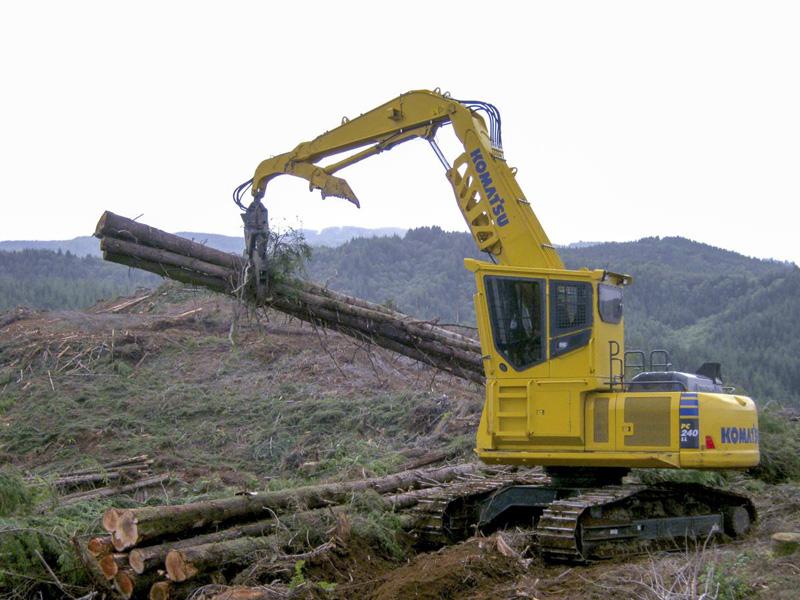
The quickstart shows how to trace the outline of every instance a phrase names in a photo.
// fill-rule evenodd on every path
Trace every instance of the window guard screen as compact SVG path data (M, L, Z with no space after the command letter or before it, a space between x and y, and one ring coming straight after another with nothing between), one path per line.
M592 326L592 287L590 283L583 282L550 280L550 300L552 338L568 332L576 331Z
M486 276L484 281L494 344L498 352L515 370L524 370L544 360L544 280L506 277Z

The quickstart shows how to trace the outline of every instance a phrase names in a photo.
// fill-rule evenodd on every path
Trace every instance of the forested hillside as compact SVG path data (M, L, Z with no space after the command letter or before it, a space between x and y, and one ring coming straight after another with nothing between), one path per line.
M111 298L130 293L140 287L151 287L159 284L160 278L146 272L129 269L89 256L79 257L69 252L64 253L45 250L24 250L17 252L0 252L0 311L17 306L51 309L79 308L89 306L102 298Z
M634 283L625 291L626 335L628 348L669 348L675 367L691 370L706 361L721 361L727 381L761 398L800 403L800 374L796 357L800 355L800 271L795 265L754 259L692 241L674 238L650 238L628 243L606 243L558 250L569 268L604 268L633 275ZM474 323L472 275L463 268L463 256L480 257L468 233L446 232L436 227L411 230L405 236L368 240L356 239L338 248L317 248L309 268L311 277L341 291L381 302L392 302L402 310L424 318L438 318L443 322Z
M800 373L796 358L800 353L800 271L795 265L755 259L681 238L647 238L636 242L599 244L559 249L568 267L606 268L633 275L633 284L625 291L626 335L628 348L669 348L676 367L690 371L706 361L721 361L726 380L756 397L800 404ZM403 236L357 238L335 248L315 248L307 276L336 290L379 302L389 302L405 312L445 323L474 324L472 275L463 268L463 257L481 258L468 234L447 232L435 227L410 230ZM157 285L159 278L93 258L36 250L14 253L0 252L0 311L20 304L40 308L71 308L89 306L98 299L129 293L138 287Z

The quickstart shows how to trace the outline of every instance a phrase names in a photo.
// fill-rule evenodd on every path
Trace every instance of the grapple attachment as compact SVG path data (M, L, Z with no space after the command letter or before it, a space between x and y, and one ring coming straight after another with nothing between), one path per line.
M269 289L268 255L267 251L269 238L268 217L268 212L260 200L255 199L241 216L244 223L245 247L245 254L248 259L248 265L254 284L257 302L261 303L268 297Z

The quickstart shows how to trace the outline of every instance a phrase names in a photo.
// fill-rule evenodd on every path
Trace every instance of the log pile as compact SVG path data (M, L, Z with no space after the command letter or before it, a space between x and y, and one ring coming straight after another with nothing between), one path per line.
M32 483L45 483L60 489L78 488L99 483L135 479L145 475L150 475L151 467L154 461L146 455L142 455L109 462L105 464L68 471L51 475L39 474L28 475L25 480Z
M52 501L44 502L35 508L37 513L44 513L56 507L63 507L81 502L119 495L162 484L170 478L168 474L152 474L153 461L146 454L110 462L102 465L73 470L55 474L33 474L26 477L26 482L33 486L50 486L59 493Z
M479 341L426 321L421 321L387 307L333 291L314 283L293 279L282 278L271 285L267 306L316 325L338 331L399 353L460 377L481 384L485 378ZM101 248L105 260L149 271L162 276L238 297L255 305L255 297L249 277L246 261L243 257L220 251L106 211L99 220L95 234L101 241Z
M443 485L455 480L483 482L485 478L476 464L462 464L435 468L405 471L383 477L336 483L330 483L179 505L148 506L132 509L110 508L103 514L102 524L108 535L74 540L79 556L99 587L112 590L121 598L181 598L213 580L219 582L221 576L231 576L244 570L259 556L269 557L260 567L259 576L268 575L267 580L289 578L298 560L319 559L335 549L335 541L328 542L303 554L286 554L282 552L286 524L281 521L282 515L290 513L296 522L317 523L322 516L346 514L354 493L370 490L379 494L384 510L399 512L403 528L414 529L418 518L413 512L403 513L441 491Z

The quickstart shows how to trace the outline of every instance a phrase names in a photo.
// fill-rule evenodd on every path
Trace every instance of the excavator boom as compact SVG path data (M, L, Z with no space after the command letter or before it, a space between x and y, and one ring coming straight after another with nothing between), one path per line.
M446 124L451 124L465 150L447 169L447 174L463 216L480 250L490 253L499 264L532 267L562 269L563 264L517 183L514 171L507 166L502 153L499 113L489 104L478 102L461 102L434 91L411 91L351 120L344 119L341 125L287 152L263 161L258 166L252 179L252 194L257 201L264 196L269 181L284 173L306 179L312 189L320 189L323 196L341 197L359 206L359 200L345 180L333 175L339 170L411 140L422 138L435 145L436 130ZM326 167L316 164L323 159L353 150L358 152ZM477 110L487 112L490 121L489 128Z

